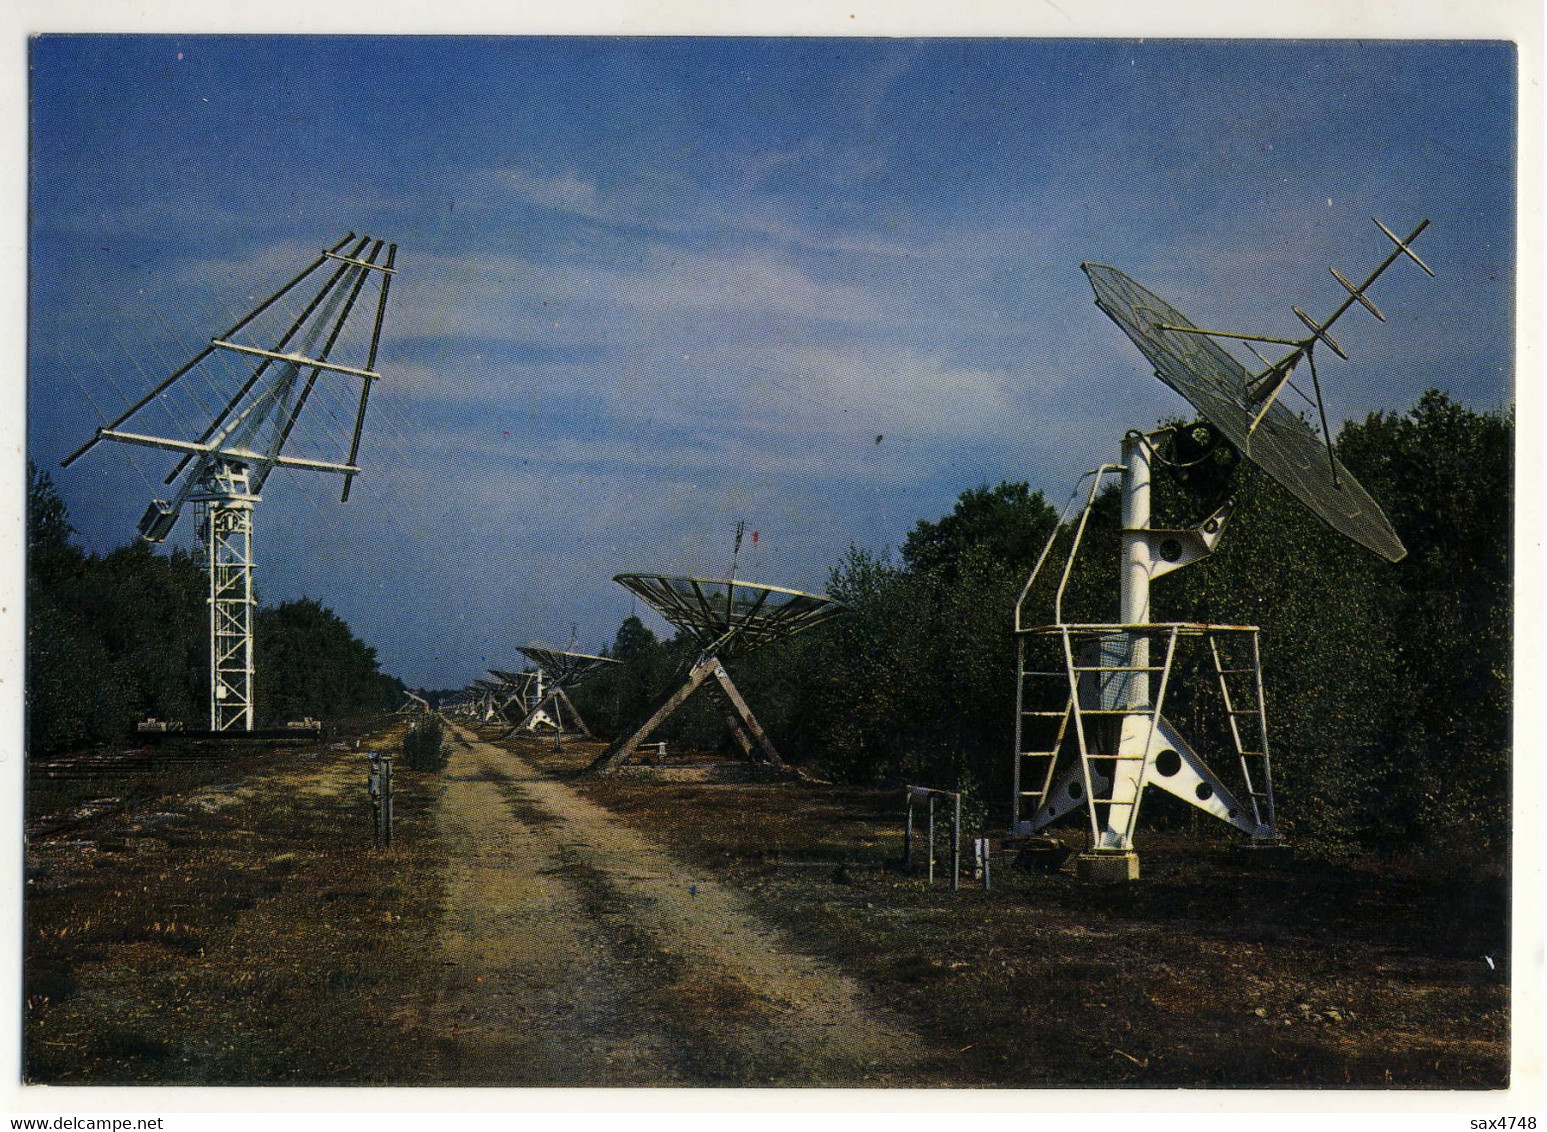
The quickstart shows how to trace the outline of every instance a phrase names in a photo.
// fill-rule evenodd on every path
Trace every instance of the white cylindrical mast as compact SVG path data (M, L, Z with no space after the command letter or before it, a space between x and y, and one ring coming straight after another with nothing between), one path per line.
M1150 583L1154 562L1148 536L1151 518L1150 494L1151 482L1150 448L1148 438L1137 432L1126 435L1123 443L1122 510L1122 557L1119 593L1119 621L1126 626L1148 625L1151 619L1150 602ZM1142 671L1128 673L1128 707L1144 708L1149 704L1149 673ZM1149 665L1149 641L1146 635L1130 632L1129 664L1139 667Z

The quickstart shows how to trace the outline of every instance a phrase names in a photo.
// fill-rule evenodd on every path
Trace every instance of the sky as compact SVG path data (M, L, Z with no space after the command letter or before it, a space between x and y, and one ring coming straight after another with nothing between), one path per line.
M172 458L105 443L66 470L59 461L231 321L350 230L396 241L399 255L357 480L346 505L332 476L277 471L255 516L259 596L267 604L310 596L332 609L409 685L447 688L523 663L516 646L538 641L596 652L636 607L614 573L725 574L738 520L759 538L743 545L737 576L819 593L849 546L883 554L971 487L1024 480L1060 507L1081 471L1114 458L1121 434L1187 410L1093 303L1081 262L1113 264L1203 325L1295 337L1294 305L1325 314L1344 294L1327 268L1360 278L1390 250L1371 216L1402 232L1431 220L1416 248L1437 276L1399 262L1371 290L1385 323L1351 310L1336 334L1351 360L1317 356L1334 422L1410 408L1429 387L1484 410L1510 405L1515 394L1515 51L1502 41L47 35L31 43L26 452L62 492L83 546L101 552L128 541ZM193 545L186 518L172 542Z

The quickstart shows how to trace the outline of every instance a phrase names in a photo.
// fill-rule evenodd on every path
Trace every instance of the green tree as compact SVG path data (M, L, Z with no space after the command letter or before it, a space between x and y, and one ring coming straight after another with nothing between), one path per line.
M659 691L668 675L664 670L668 663L663 645L637 616L629 615L620 625L612 645L601 653L621 662L617 665L606 667L568 693L591 728L599 734L617 737L626 729L643 721L656 706L656 698L670 693Z
M950 514L937 521L920 520L904 539L900 552L904 566L918 575L932 575L945 582L954 581L963 560L969 551L1018 566L1033 562L1057 520L1040 492L1032 492L1026 482L1004 482L991 489L985 485L962 492Z
M305 598L258 610L254 629L256 661L255 697L260 726L272 726L307 716L315 718L358 717L392 710L401 697L400 684L380 673L375 650L359 641L340 617L314 600Z
M207 631L203 576L195 560L184 552L155 557L144 543L130 544L101 557L87 555L74 545L66 508L48 476L30 467L28 507L28 751L42 754L121 738L140 717L189 718L194 706L208 699L203 644Z
M1513 575L1513 412L1471 410L1432 389L1406 414L1375 414L1343 431L1339 453L1383 505L1409 552L1384 580L1396 633L1387 659L1393 684L1384 790L1390 799L1392 828L1414 841L1500 854L1507 843L1511 763Z
M1013 740L1015 642L1012 632L1014 605L1032 565L1057 522L1042 496L1020 483L964 491L951 514L937 522L919 521L904 543L899 564L854 548L833 572L828 593L850 606L851 615L834 621L826 633L802 644L808 670L821 675L808 678L809 711L791 712L792 723L808 717L810 734L797 746L834 776L860 781L914 780L997 799Z

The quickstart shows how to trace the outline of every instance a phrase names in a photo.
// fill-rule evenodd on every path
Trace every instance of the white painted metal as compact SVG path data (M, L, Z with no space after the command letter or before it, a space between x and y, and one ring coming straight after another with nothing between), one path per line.
M370 387L380 377L375 365L397 245L350 233L137 401L63 462L66 467L104 440L180 453L183 458L165 481L181 480L172 500L153 500L140 521L140 535L156 543L169 537L185 503L197 509L209 578L211 731L240 731L254 728L253 659L252 513L269 474L278 467L342 474L345 481L341 500L347 500L352 477L360 473L356 460ZM195 439L127 431L121 427L198 368L219 349L260 360L243 384L218 387L225 404ZM361 386L347 457L338 461L286 456L283 451L321 375L325 373L359 377ZM368 345L340 340L372 271L381 273ZM297 316L279 302L331 260L339 264ZM363 346L364 365L347 365L330 355ZM237 334L248 333L268 345L235 341ZM375 262L385 247L385 263Z
M210 730L215 731L252 731L254 712L253 679L253 614L254 610L252 542L253 507L261 498L251 491L247 470L240 465L220 462L189 497L202 512L201 536L205 546L205 562L209 581L210 667Z
M1145 787L1155 786L1235 827L1257 842L1277 840L1267 748L1266 719L1255 627L1151 622L1150 585L1154 578L1201 559L1214 549L1230 513L1228 503L1190 531L1151 529L1150 482L1154 437L1131 432L1122 443L1122 541L1117 624L1074 624L1061 621L1061 600L1085 526L1081 517L1054 603L1055 623L1035 628L1024 627L1019 604L1015 624L1020 635L1013 833L1033 834L1080 808L1087 814L1093 853L1131 854ZM1162 713L1180 642L1207 640L1218 689L1245 787L1239 798ZM1037 634L1056 639L1062 657L1059 669L1038 671L1028 668L1028 638ZM1045 696L1029 696L1035 681L1063 683L1063 707L1050 707ZM1249 639L1249 657L1230 659L1219 643L1229 637ZM1023 605L1048 554L1045 550L1022 594ZM1094 484L1085 508L1087 516L1097 494ZM1073 737L1073 758L1065 755Z

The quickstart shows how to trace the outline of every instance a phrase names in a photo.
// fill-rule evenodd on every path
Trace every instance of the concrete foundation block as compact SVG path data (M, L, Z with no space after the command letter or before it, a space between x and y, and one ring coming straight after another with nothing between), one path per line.
M1081 853L1076 860L1076 876L1083 881L1097 883L1118 883L1136 881L1140 877L1139 858L1137 853Z

